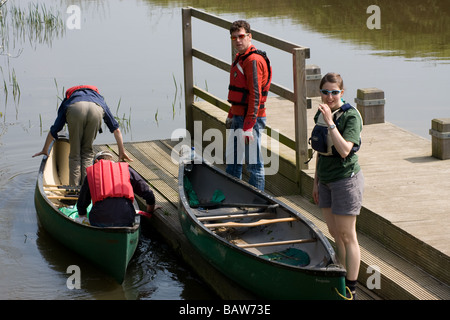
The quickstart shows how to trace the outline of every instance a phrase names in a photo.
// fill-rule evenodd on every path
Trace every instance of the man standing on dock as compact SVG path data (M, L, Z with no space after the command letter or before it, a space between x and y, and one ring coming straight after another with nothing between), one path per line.
M230 30L233 46L237 51L236 57L231 67L228 100L231 106L226 122L227 129L232 129L234 134L230 135L227 145L227 163L226 172L240 179L242 178L242 174L244 155L250 177L249 183L259 189L264 190L265 182L264 163L261 152L261 132L265 128L266 118L265 104L271 83L271 69L269 60L264 52L256 49L251 43L252 36L249 22L239 20L232 23ZM245 143L245 147L241 146Z

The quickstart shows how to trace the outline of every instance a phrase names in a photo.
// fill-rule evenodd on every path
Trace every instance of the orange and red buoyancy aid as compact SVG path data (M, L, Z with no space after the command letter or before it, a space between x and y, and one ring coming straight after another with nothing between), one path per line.
M230 80L228 100L232 105L232 110L230 110L233 115L247 116L248 115L253 118L265 116L265 108L264 103L266 102L271 82L271 69L270 62L264 51L258 50L253 45L244 55L238 54L232 65L230 72ZM264 68L258 67L258 63L263 63L267 66ZM256 57L248 58L253 55Z
M118 162L118 163L108 160L102 160L87 168L87 177L91 196L93 204L94 204L107 198L119 198L124 197L133 201L134 199L134 194L130 179L128 163L124 162Z
M66 90L66 99L69 99L70 97L75 91L83 89L89 89L94 91L100 94L98 88L94 86L86 85L78 85L80 86L75 86L70 88Z

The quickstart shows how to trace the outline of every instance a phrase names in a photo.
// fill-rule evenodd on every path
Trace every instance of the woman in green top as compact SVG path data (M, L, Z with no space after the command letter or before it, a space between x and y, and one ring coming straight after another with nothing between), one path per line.
M333 146L333 153L326 155L322 153L317 156L313 193L314 200L321 209L327 224L330 233L335 241L339 261L343 264L347 271L346 284L354 296L360 263L360 251L356 231L356 218L361 209L364 180L358 161L358 157L355 152L359 149L362 126L362 120L357 109L343 102L342 97L344 92L343 87L343 81L340 75L335 73L328 73L321 79L320 88L322 102L319 106L315 119L317 124L319 116L326 127L327 133L331 138L330 142Z

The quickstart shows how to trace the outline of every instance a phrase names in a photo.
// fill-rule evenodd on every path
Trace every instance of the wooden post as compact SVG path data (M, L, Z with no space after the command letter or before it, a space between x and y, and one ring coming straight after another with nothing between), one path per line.
M432 128L428 131L432 137L432 156L439 159L443 160L450 159L450 118L443 119L432 119Z
M357 89L357 98L354 99L357 105L357 108L362 116L364 125L379 123L384 123L384 108L385 102L384 95L384 91L376 88L367 88L363 89Z
M194 101L193 84L193 66L192 43L192 27L191 8L182 8L182 26L183 48L184 79L185 95L185 108L186 130L190 132L191 138L192 138L194 133L193 120L192 105Z
M322 78L321 71L320 67L316 65L306 65L306 90L307 88L306 96L309 97L313 97L320 96L319 90L320 82Z
M305 163L308 159L307 115L306 83L305 58L306 60L306 52L305 48L296 48L293 50L294 94L295 99L294 104L295 128L296 160L296 165L299 181L300 183L301 169L308 169L308 164Z

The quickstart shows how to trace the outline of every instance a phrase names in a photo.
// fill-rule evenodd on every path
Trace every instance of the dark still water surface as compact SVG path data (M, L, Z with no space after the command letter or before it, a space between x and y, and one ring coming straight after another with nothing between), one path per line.
M74 28L70 8L73 0L9 1L2 7L0 58L0 205L0 299L147 299L152 300L217 299L216 295L198 279L151 230L143 233L138 249L130 264L126 279L121 286L54 240L39 226L34 205L34 190L41 158L30 157L41 149L49 128L53 123L64 90L79 83L97 85L115 115L121 119L125 142L169 138L175 129L184 127L182 44L181 39L181 7L190 6L205 10L228 20L247 19L255 29L310 48L312 57L306 63L320 66L323 74L330 71L340 72L345 81L347 102L353 103L358 88L377 87L385 91L386 100L385 119L426 139L432 118L449 118L449 104L442 93L447 92L450 67L449 7L445 1L411 1L402 6L396 1L360 1L352 0L336 2L296 0L262 1L203 1L83 0L75 2L81 16L79 28ZM194 21L194 46L229 62L231 49L228 32ZM226 100L228 74L222 71L212 71L208 66L195 62L195 83ZM292 89L292 59L255 42L258 47L268 52L272 62L274 82ZM68 290L66 283L68 278L67 267L76 264L82 269L82 284L80 290ZM369 30L366 23L370 15L365 11L372 3L380 7L381 29ZM58 17L48 28L28 18L37 12L43 21L52 16ZM94 143L114 143L114 137L105 130Z

